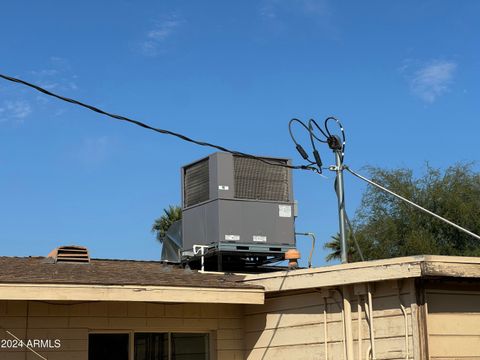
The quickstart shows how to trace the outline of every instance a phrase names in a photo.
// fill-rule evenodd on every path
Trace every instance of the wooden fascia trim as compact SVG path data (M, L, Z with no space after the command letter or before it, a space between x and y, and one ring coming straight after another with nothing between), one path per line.
M242 304L264 304L264 289L216 288L188 287L179 287L128 285L129 286L107 285L69 284L5 284L0 284L0 300L27 300L72 301L138 301L161 302Z

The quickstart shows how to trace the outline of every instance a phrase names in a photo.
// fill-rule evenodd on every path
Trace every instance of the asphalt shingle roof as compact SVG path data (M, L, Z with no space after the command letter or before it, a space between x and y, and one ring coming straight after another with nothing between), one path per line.
M243 278L242 276L221 273L217 274L198 272L154 261L115 260L93 259L88 263L53 263L52 259L47 257L0 257L0 283L72 284L113 285L132 285L219 288L262 288L256 285L250 285L240 282Z

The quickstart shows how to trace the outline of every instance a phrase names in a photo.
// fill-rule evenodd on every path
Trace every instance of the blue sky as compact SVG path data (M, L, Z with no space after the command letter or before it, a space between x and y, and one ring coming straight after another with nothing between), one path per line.
M286 125L291 117L323 119L330 114L340 117L347 131L346 163L356 170L368 165L411 168L420 174L426 161L442 168L460 161L478 161L480 121L479 1L331 1L325 0L195 1L28 1L4 2L0 19L0 71L38 84L55 91L158 126L250 153L299 159L289 138ZM4 81L0 83L0 230L1 256L45 255L61 243L87 245L93 257L110 258L159 259L160 248L149 228L165 206L180 202L179 167L212 151L112 120ZM323 178L310 173L294 172L294 191L300 207L297 231L314 231L321 245L338 229L333 173ZM347 210L353 217L365 186L347 174L346 187ZM313 265L323 265L325 252L318 245ZM309 241L299 238L299 247L306 259ZM327 148L320 148L326 165L334 161Z

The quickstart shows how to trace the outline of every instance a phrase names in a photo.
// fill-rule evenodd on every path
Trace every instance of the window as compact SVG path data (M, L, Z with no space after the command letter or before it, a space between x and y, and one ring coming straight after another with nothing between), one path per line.
M196 333L135 333L134 338L134 360L209 360L209 347L208 334Z
M88 353L88 360L129 360L129 355L128 351L129 347L129 333L117 333L115 334L89 334Z
M164 333L136 333L134 336L134 360L168 360L168 334Z
M208 334L182 333L172 333L170 336L171 356L171 360L208 360Z

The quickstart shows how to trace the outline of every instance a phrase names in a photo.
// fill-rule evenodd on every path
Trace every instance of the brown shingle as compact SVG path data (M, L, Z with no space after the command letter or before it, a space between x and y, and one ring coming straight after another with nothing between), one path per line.
M259 286L248 285L238 282L244 278L238 275L202 273L152 261L115 260L93 259L87 264L61 263L53 264L50 258L38 257L0 257L0 283L77 284L108 285L141 285L187 287L230 288L259 288Z

